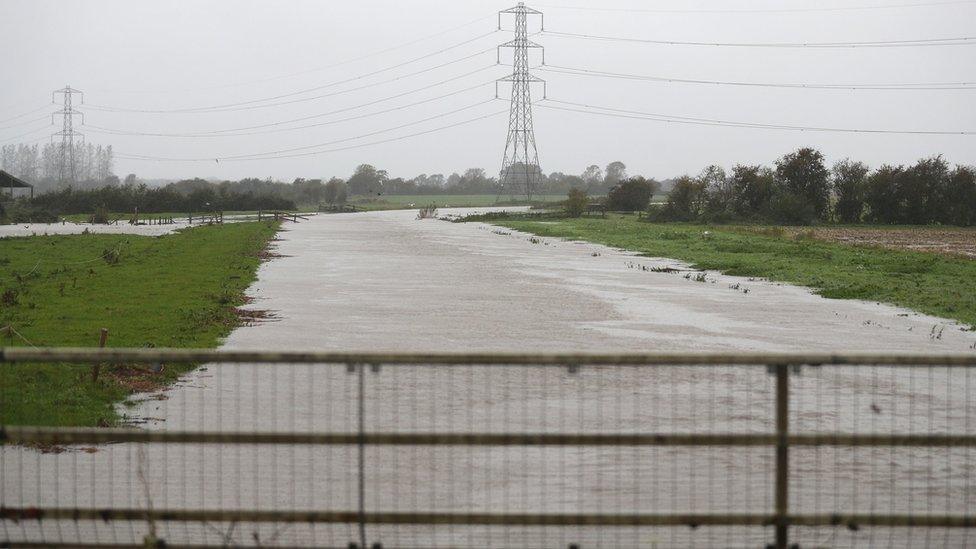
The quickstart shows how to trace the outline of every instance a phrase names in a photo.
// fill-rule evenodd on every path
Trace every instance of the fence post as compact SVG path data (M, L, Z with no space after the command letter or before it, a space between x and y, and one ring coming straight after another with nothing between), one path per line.
M777 440L776 444L775 515L775 549L788 549L788 497L789 475L788 431L789 415L789 366L785 364L779 364L775 367L776 387L775 416Z
M365 364L357 364L358 373L358 474L358 519L359 533L361 548L365 549L367 541L365 519L365 427Z
M101 328L100 332L99 341L99 348L104 348L106 345L108 334L108 328ZM100 372L100 363L94 363L92 370L92 381L97 383Z

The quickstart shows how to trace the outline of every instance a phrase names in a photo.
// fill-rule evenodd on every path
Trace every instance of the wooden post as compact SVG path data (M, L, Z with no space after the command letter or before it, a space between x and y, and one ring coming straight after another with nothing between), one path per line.
M776 388L775 411L776 434L777 438L775 462L775 549L788 549L788 516L789 456L788 452L789 396L789 365L781 364L775 366Z
M108 334L108 328L101 328L100 332L99 341L99 348L104 348L106 345ZM94 363L92 371L92 381L97 382L99 376L100 370L100 363Z

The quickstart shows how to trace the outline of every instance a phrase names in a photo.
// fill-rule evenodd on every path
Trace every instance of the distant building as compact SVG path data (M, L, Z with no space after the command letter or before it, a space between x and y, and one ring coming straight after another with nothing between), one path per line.
M15 189L29 189L30 198L34 198L33 185L32 185L21 179L12 175L0 169L0 199L5 195L4 190L8 190L7 197L16 198Z

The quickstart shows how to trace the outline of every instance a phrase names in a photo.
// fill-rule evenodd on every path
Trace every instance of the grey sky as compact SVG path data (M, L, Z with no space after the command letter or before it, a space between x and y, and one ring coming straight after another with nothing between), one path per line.
M328 94L333 96L272 107L228 112L138 113L96 111L94 106L157 110L213 106L278 96L364 75L495 31L494 13L514 2L426 0L298 1L253 2L218 0L189 2L0 0L0 51L4 51L0 120L49 105L52 91L67 84L84 91L87 141L113 145L117 153L173 158L216 158L335 142L321 149L334 149L420 132L507 109L506 101L477 104L495 97L490 81L505 74L506 67L494 66L495 51L473 55L511 38L511 32L499 32L393 70L277 100L281 102ZM669 124L535 108L536 134L543 171L580 173L587 164L623 160L633 172L661 178L700 170L705 164L766 163L799 146L816 146L832 161L849 155L871 164L904 163L942 152L951 163L976 164L976 136L840 134ZM811 42L896 40L975 36L976 2L865 10L723 13L678 13L574 10L556 5L648 9L778 10L925 3L921 0L780 1L710 0L697 2L553 0L531 5L545 12L547 31L666 40L721 42ZM877 129L976 131L976 90L812 90L664 83L540 72L552 99L660 114L775 124ZM608 42L542 34L533 38L545 46L547 64L603 71L678 78L756 82L851 84L926 82L976 82L976 44L960 46L823 49L708 47ZM358 163L369 162L398 176L458 171L478 165L495 174L501 160L508 120L504 114L441 131L367 147L294 158L247 161L167 162L121 159L115 164L118 175L134 172L143 177L347 177ZM344 109L418 89L479 69L484 70L431 88L342 113L263 130L326 122L414 103L484 83L482 87L388 113L301 130L212 138L156 137L97 133L98 128L146 133L184 134L261 125ZM57 128L44 128L43 111L0 124L0 143L37 128L22 141L42 140ZM466 26L395 50L331 68L319 69L470 23ZM473 57L418 75L348 93L334 93L390 79L469 56ZM339 141L400 126L405 127L359 139ZM414 122L453 111L459 112L421 123Z

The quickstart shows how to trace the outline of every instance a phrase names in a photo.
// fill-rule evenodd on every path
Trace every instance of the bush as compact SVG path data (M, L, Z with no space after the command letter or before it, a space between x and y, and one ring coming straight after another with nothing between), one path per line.
M814 205L798 194L785 190L780 190L774 194L772 198L766 206L762 217L771 222L789 225L809 225L818 219L819 215Z
M648 206L655 189L654 182L650 181L638 176L629 179L619 184L611 189L608 196L608 208L615 211L644 211Z
M565 209L567 216L577 218L586 212L589 201L586 191L578 188L574 188L569 190L567 199L565 203Z
M92 213L97 207L103 207L110 212L131 212L137 209L141 213L217 211L232 210L244 211L257 210L286 210L295 208L295 203L291 200L265 193L260 194L242 189L247 188L241 185L216 184L201 180L170 184L161 188L150 188L144 185L132 185L82 190L69 188L37 195L31 204L57 215Z
M730 179L732 196L731 203L731 210L735 216L745 219L755 219L760 217L762 212L767 206L773 195L775 187L774 176L770 169L759 165L735 165Z
M55 223L59 221L58 215L50 209L24 202L19 201L8 207L7 217L11 223Z
M835 164L832 170L833 185L837 198L834 208L838 220L843 223L856 223L860 221L864 208L864 196L867 174L869 170L865 164L845 159Z
M346 202L348 193L347 184L341 180L334 178L325 184L324 193L324 199L329 205L342 204Z
M91 218L91 223L96 224L108 224L109 222L110 213L105 206L101 206L96 208L94 213Z
M693 221L698 219L702 212L704 203L706 198L705 185L701 182L687 176L681 176L675 183L664 207L653 217L664 221Z
M828 176L828 171L824 165L822 153L812 148L802 148L792 153L785 155L776 162L776 182L793 196L800 199L814 209L816 217L823 219L827 218L830 190ZM793 197L780 199L793 202Z
M904 172L904 168L887 165L883 165L867 178L864 190L864 200L868 210L865 217L869 222L889 224L897 223L899 219L899 198L896 190Z
M976 168L971 167L959 166L950 174L945 191L945 207L943 217L945 223L963 226L976 225Z
M898 194L899 202L898 222L910 224L925 224L943 220L944 214L944 202L945 190L948 186L949 178L949 170L947 162L940 156L922 159L904 171L894 191Z

